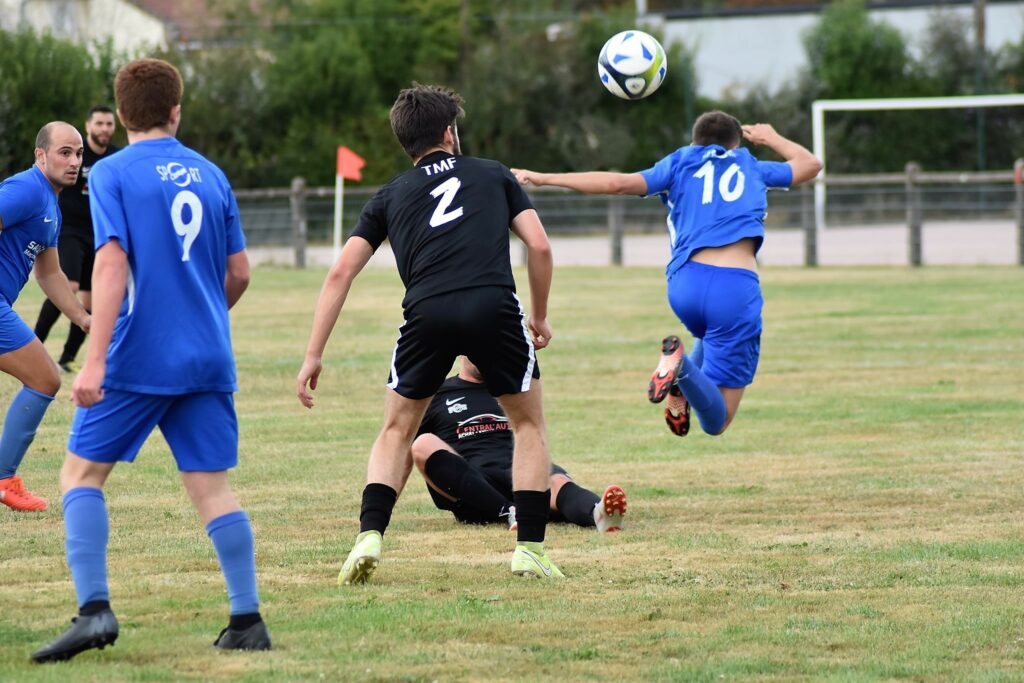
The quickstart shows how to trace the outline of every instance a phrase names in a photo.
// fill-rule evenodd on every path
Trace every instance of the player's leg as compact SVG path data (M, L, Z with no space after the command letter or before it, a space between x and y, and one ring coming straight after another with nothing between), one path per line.
M131 462L166 408L166 397L153 397L108 389L103 400L89 408L78 408L70 432L67 455L60 476L63 504L67 559L75 588L79 610L70 627L56 639L31 655L35 662L66 660L86 650L110 645L118 638L118 623L111 608L107 572L107 548L109 536L109 519L102 487L117 461Z
M0 306L0 370L16 378L24 385L15 395L7 411L0 437L0 502L17 511L41 511L48 508L47 501L29 492L16 472L35 436L37 429L60 386L60 378L56 366L41 343L5 301Z
M220 649L265 650L271 647L270 637L259 611L253 532L247 514L240 506L229 484L227 470L236 466L238 461L238 428L232 393L227 392L207 392L171 397L171 404L159 424L175 458L187 493L200 518L213 545L225 580L229 602L229 623L213 644Z
M511 501L491 484L482 472L455 452L448 444L434 434L421 434L412 444L412 456L414 464L421 473L435 500L438 495L452 505L444 508L453 512L459 521L471 523L487 523L507 521Z
M380 562L382 538L388 526L398 497L406 482L412 467L410 449L430 398L409 399L390 388L386 391L384 424L372 447L367 468L367 483L362 494L360 513L360 531L355 543L344 563L338 578L339 585L362 583L368 580Z
M77 269L77 276L72 284L76 286L79 298L85 309L91 313L91 279L95 256L91 246L81 239L76 239L74 256ZM66 372L72 372L71 364L75 359L85 339L86 333L78 326L71 322L66 341L57 364Z

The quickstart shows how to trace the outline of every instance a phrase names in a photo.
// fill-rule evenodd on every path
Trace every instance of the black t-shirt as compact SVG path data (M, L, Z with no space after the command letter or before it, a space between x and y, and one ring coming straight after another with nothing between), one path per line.
M490 460L506 458L511 466L514 438L510 425L497 400L489 394L484 383L470 382L455 376L449 378L441 385L426 411L418 433L434 433L468 460L482 456Z
M110 144L103 155L96 154L86 141L83 152L82 165L75 186L63 188L58 197L59 206L62 217L62 233L79 235L88 239L92 244L93 236L93 226L90 211L88 185L88 176L93 165L98 161L114 153L120 148Z
M437 151L425 157L413 168L391 179L364 207L352 235L366 239L375 250L388 238L395 255L399 274L407 290L402 306L407 308L426 297L479 286L503 286L515 289L509 255L509 231L512 220L522 211L533 208L531 201L509 170L495 161Z

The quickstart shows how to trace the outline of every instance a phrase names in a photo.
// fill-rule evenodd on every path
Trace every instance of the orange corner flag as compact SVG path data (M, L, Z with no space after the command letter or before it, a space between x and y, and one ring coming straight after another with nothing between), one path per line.
M337 150L337 154L336 175L345 179L357 181L361 180L361 174L360 169L366 165L366 161L346 146L339 146Z

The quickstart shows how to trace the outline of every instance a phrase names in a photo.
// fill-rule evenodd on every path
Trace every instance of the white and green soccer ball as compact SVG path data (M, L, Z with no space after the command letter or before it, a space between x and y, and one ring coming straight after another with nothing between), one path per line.
M645 98L657 90L664 81L667 70L667 62L664 49L656 39L643 31L635 30L627 30L614 35L606 42L601 51L598 62L598 72L601 82L609 92L623 99L634 100Z

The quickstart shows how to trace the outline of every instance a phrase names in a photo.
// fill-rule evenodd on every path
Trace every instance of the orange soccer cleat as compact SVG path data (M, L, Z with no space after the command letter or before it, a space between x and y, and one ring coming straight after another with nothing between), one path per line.
M622 488L614 484L607 487L601 499L595 507L594 513L595 525L599 533L603 533L620 531L623 527L623 519L627 509L626 495Z
M0 479L0 502L16 511L29 512L44 511L49 507L46 500L34 495L25 488L21 478L15 475L4 479Z
M662 356L658 366L652 375L648 390L648 400L653 403L658 403L664 400L673 388L678 377L683 361L685 352L683 343L677 335L669 335L663 339L661 351Z

